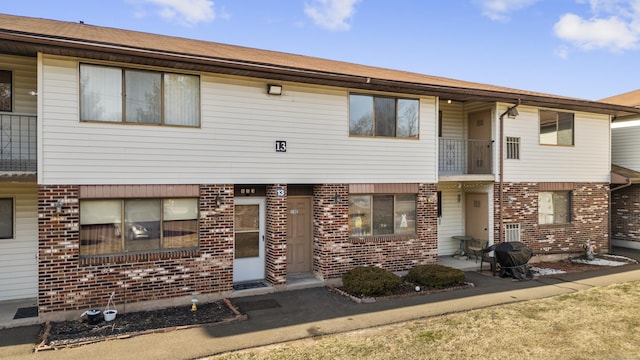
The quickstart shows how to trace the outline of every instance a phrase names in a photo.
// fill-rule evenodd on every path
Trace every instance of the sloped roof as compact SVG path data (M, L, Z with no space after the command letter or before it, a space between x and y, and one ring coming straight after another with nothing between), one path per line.
M638 90L632 91L618 95L610 97L600 100L602 102L613 104L628 106L635 107L640 107L640 89Z
M611 183L618 184L635 184L640 183L640 172L635 171L618 165L612 164L611 167Z
M0 14L0 52L34 56L36 52L168 67L179 69L206 71L276 80L291 81L369 90L388 91L422 95L434 95L457 101L497 101L513 103L518 100L523 104L594 112L614 115L640 113L638 110L617 104L598 102L472 82L312 57L197 40L77 23Z

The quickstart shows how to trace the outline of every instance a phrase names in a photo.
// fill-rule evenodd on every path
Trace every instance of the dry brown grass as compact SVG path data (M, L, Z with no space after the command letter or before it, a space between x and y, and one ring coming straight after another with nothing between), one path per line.
M592 289L548 299L538 300L478 310L334 335L313 338L216 356L210 359L434 359L637 359L640 353L640 281Z

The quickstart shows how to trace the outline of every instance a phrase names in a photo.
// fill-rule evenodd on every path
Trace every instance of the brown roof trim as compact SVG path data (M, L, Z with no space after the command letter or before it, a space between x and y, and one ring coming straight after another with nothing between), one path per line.
M39 52L49 54L159 66L185 70L201 71L274 80L297 82L374 91L384 91L418 95L438 96L443 99L458 101L483 101L515 103L519 100L524 105L585 111L616 116L640 114L640 109L622 105L591 101L444 78L329 60L180 38L59 21L21 17L0 14L0 52L31 56ZM44 29L39 33L35 32L40 28Z

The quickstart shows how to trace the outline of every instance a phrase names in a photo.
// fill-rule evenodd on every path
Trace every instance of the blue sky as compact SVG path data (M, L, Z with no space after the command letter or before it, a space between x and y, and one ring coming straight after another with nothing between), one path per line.
M169 35L325 58L559 95L595 100L635 90L640 88L640 0L459 0L437 1L413 0L122 0L97 1L76 0L4 0L0 5L0 13L45 18Z

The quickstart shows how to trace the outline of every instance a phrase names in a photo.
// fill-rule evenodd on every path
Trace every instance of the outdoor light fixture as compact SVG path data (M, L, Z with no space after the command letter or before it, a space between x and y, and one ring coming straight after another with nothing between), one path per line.
M218 194L215 199L216 205L218 207L220 207L222 203L222 199L220 195Z
M57 201L56 201L55 205L56 209L56 213L60 214L62 211L62 207L63 205L61 201L59 200Z
M336 193L333 198L334 202L334 203L338 203L341 199L341 198L340 194Z
M282 85L268 84L267 86L268 94L273 95L281 95L282 93L283 88Z
M514 119L520 114L515 106L510 108L509 108L507 112L507 115L509 119Z

